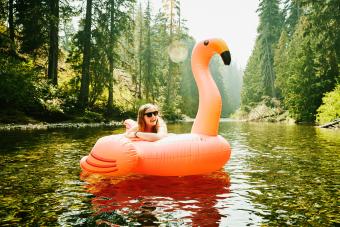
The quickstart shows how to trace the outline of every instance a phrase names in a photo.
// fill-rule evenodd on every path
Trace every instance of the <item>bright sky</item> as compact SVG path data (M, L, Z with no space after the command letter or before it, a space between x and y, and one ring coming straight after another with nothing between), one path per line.
M227 43L231 52L232 57L232 61L236 62L240 67L245 68L248 59L252 51L257 34L257 28L259 21L256 11L260 0L180 0L181 3L182 17L187 20L186 25L189 29L189 34L193 36L198 41L204 40L208 38L223 38ZM151 0L152 7L157 11L161 6L162 0Z

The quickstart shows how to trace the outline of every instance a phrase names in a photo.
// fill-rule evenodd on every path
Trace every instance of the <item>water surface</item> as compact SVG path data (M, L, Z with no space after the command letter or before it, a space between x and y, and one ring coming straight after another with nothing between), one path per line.
M208 175L183 177L132 176L119 178L108 178L83 175L79 166L79 161L82 156L87 155L97 139L105 135L122 132L122 128L100 128L39 130L33 131L0 131L0 225L5 226L21 225L78 226L98 225L107 226L114 224L130 226L141 225L156 226L280 226L284 225L305 226L334 226L340 223L339 212L340 184L340 131L315 128L311 126L291 125L265 123L221 122L220 127L220 134L230 142L232 149L231 159L221 170ZM190 131L191 123L169 124L169 131L176 133L185 133Z

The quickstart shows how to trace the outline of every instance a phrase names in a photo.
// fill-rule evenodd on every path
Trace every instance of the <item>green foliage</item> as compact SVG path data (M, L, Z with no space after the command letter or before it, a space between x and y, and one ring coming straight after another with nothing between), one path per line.
M238 68L237 64L234 63L236 62L232 62L229 66L226 66L221 63L218 67L221 74L225 89L224 94L223 96L222 94L222 100L224 99L228 101L227 104L223 103L222 110L222 117L227 117L234 112L240 107L241 98L242 80L243 76L243 72L242 70Z
M77 113L75 106L76 100L75 94L69 91L67 87L63 86L58 88L50 84L46 84L43 89L42 96L39 100L44 110L43 115L45 116L40 117L49 121L67 120L71 115Z
M250 107L250 108L255 106L262 100L262 96L264 96L264 89L261 76L261 69L259 64L260 60L260 49L257 41L255 45L255 48L252 53L249 59L244 73L243 82L243 86L241 94L241 108L244 110Z
M76 121L88 123L97 122L104 122L105 120L102 114L95 112L87 110L85 110L84 114L82 116L75 119Z
M275 77L275 73L273 68L274 60L274 48L280 36L283 22L284 18L279 8L279 0L261 0L258 11L259 12L260 22L258 28L259 35L257 44L260 46L260 63L262 80L264 87L264 94L272 97L276 97L276 91L274 85Z
M274 68L276 76L275 85L275 86L278 91L278 97L282 98L281 96L282 94L281 89L285 86L287 79L289 76L287 68L289 59L287 51L288 36L287 31L283 30L276 49L275 48L274 61Z
M317 123L322 124L330 122L336 119L340 118L340 84L338 84L334 90L330 92L326 93L322 99L323 103L317 110L317 117L316 119Z
M7 17L8 15L7 0L0 0L0 26L6 23Z
M330 1L316 2L308 0L298 1L286 1L283 10L283 17L281 11L278 11L275 5L278 1L270 1L262 0L259 7L260 16L259 35L253 52L248 62L244 78L244 85L242 95L242 109L248 111L259 103L265 95L279 98L289 112L290 116L299 122L314 122L317 108L321 105L321 100L324 93L331 91L340 79L339 74L340 41L339 34L340 13L336 1ZM272 93L269 92L269 81L275 79L273 84ZM257 62L254 61L254 56L257 56ZM260 67L255 64L260 62ZM280 18L285 18L284 22ZM274 72L271 71L273 65Z
M48 33L48 7L45 1L39 0L31 1L21 0L17 0L15 4L16 16L16 24L19 29L20 27L20 34L21 50L25 53L37 53L47 43Z
M283 12L285 16L286 20L284 22L284 29L287 30L288 36L292 36L296 28L296 26L298 23L300 15L302 15L303 8L301 6L301 1L299 0L286 0L284 4L284 7Z
M182 119L182 112L180 108L181 102L182 104L182 99L180 95L176 94L174 94L172 95L173 99L171 101L171 105L167 105L167 103L165 99L166 95L166 87L163 87L161 90L161 94L164 94L159 97L158 105L162 111L162 116L166 119L171 121L176 120Z
M275 47L279 39L284 21L284 16L279 7L279 0L272 1L270 0L261 0L258 9L260 21L258 28L258 34L252 54L249 59L244 73L242 93L241 94L241 107L242 111L249 112L251 108L253 108L259 104L265 96L277 97L279 93L275 85L275 79L276 77L274 67Z
M288 109L291 116L298 121L314 122L316 111L321 103L322 94L328 90L334 83L334 74L321 72L328 66L319 62L323 57L321 57L319 52L324 50L318 48L321 40L310 34L304 32L310 28L310 24L307 17L302 17L292 38L286 50L277 51L278 53L282 52L281 57L276 58L277 62L276 68L278 76L276 86L282 91L285 107Z
M193 74L191 68L191 55L189 54L189 55L181 65L180 68L181 72L180 93L181 97L182 95L182 104L181 102L180 108L183 112L183 114L192 118L196 116L198 108L198 91L196 83L194 79ZM188 53L191 53L194 46L195 42L193 39L189 38L188 40L187 38L186 44L188 48Z
M18 109L16 110L28 111L33 110L38 111L41 107L39 100L42 96L42 87L45 85L39 81L38 72L34 69L34 65L30 61L26 63L18 60L14 58L0 55L0 102L1 108Z

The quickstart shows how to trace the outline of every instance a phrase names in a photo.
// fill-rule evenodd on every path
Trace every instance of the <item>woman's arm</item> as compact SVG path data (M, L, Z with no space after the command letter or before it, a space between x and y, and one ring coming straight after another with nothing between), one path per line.
M150 142L156 141L165 137L166 137L167 134L161 133L155 133L145 132L135 131L133 132L129 131L131 132L126 132L125 135L128 138L139 138L146 141L152 141Z
M157 133L143 132L137 131L131 132L133 131L129 131L127 136L130 138L132 138L136 137L141 139L144 140L153 142L163 138L167 136L167 127L165 123L162 119L160 119L157 126Z
M159 140L165 137L166 136L158 133L141 132L136 132L135 134L137 138L141 138L143 140L152 142L155 141Z
M138 126L139 125L135 126L126 130L127 133L132 132L137 132L138 130Z

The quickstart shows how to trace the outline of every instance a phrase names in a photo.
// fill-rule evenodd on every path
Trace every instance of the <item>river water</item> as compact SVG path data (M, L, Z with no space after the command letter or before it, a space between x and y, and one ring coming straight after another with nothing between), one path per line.
M316 128L312 126L263 123L231 122L227 121L220 123L220 134L228 140L232 148L231 159L221 170L208 175L184 177L131 176L119 178L114 178L86 175L81 172L79 161L82 156L87 155L98 138L109 134L123 133L123 128L94 128L21 131L0 131L0 226L112 226L116 224L122 226L284 226L288 225L301 226L334 226L340 224L340 131ZM168 125L170 133L188 133L191 128L191 123L183 123Z

